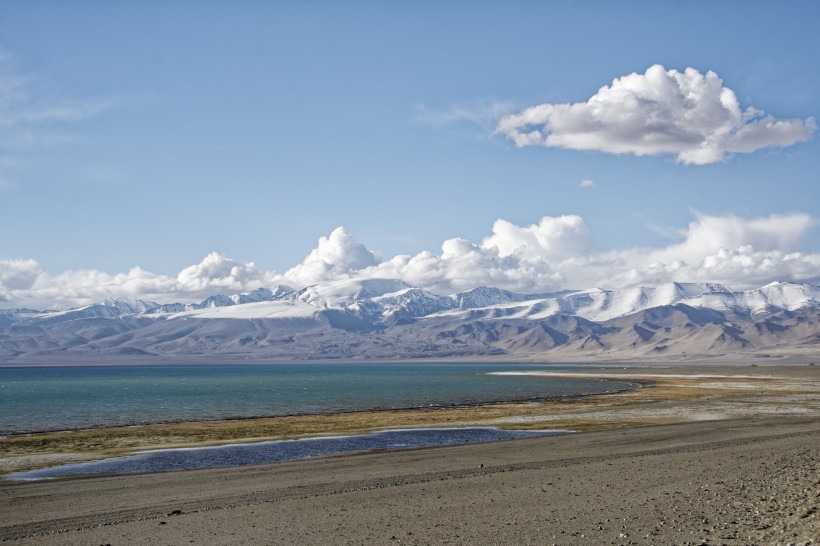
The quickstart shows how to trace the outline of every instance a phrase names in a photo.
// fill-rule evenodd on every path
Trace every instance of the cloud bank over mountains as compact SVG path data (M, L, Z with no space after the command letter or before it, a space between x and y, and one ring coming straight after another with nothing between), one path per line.
M284 283L297 288L324 281L351 278L397 278L442 295L486 285L527 293L595 287L614 289L668 282L716 282L738 289L760 286L773 280L812 282L820 281L820 254L800 251L799 244L817 221L804 212L747 219L732 215L720 216L696 214L687 227L679 231L680 240L663 247L596 251L594 235L583 218L577 215L545 216L538 223L522 226L500 219L495 222L490 233L479 244L459 237L444 241L439 252L426 251L384 259L354 239L342 226L320 239L316 248L299 264L282 273L260 270L253 262L241 263L214 251L197 264L185 268L175 277L153 273L136 266L125 273L112 274L92 269L74 270L54 274L44 271L35 259L0 259L0 300L2 307L67 308L117 296L158 301L195 301L219 292L242 292Z
M353 278L397 278L441 295L486 285L526 293L595 287L614 289L669 282L717 282L736 289L753 288L772 281L820 282L820 253L802 252L800 244L817 221L806 212L746 218L733 215L713 216L697 213L667 246L600 250L587 222L579 215L547 216L530 225L518 225L503 219L495 220L490 232L478 242L456 237L445 240L439 250L386 258L362 244L341 226L319 241L301 262L281 272L261 270L254 262L239 262L216 251L173 275L149 272L138 266L116 274L89 268L51 273L29 256L0 259L0 307L66 308L118 297L152 300L193 302L217 293L235 293L283 284L298 288L325 281ZM725 161L734 154L791 146L810 138L816 129L815 119L778 119L752 107L742 109L736 95L715 73L688 68L681 72L654 64L642 74L632 73L603 86L585 102L539 104L515 113L511 102L481 101L458 104L441 112L417 105L416 122L437 127L468 123L508 137L517 147L538 146L643 156L672 155L681 164L704 165ZM21 153L41 142L71 140L59 127L93 118L118 105L112 98L68 100L51 97L38 88L35 81L17 70L11 57L0 49L0 189L14 187L14 174L25 167ZM596 182L586 177L577 184L594 193Z
M735 93L712 71L703 74L692 67L681 72L654 64L643 74L634 73L615 79L610 86L603 86L585 102L571 103L547 103L529 107L518 113L500 117L495 130L512 140L517 147L538 146L580 150L591 150L615 154L634 154L640 156L673 155L680 164L703 165L724 161L734 153L748 153L771 147L786 147L809 139L816 129L815 119L778 119L752 107L742 110Z

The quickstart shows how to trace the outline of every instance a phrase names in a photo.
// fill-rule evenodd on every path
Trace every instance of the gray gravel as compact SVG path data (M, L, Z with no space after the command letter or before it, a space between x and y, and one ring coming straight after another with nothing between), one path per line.
M0 538L22 544L684 544L820 544L820 517L817 512L820 489L820 423L815 419L751 418L635 428L480 445L364 454L245 468L0 485Z

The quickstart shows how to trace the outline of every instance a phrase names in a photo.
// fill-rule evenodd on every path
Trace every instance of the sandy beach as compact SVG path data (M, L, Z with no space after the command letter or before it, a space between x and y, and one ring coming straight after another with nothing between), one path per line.
M647 386L629 392L554 403L514 404L424 412L380 412L376 427L433 424L491 424L521 428L575 428L576 434L479 445L343 455L268 465L215 470L33 482L0 482L0 539L22 544L340 543L471 544L816 544L820 539L820 521L817 511L820 480L820 374L817 367L677 367L671 368L591 369L584 373L641 379ZM0 443L3 459L21 465L21 458L97 457L106 449L72 452L45 437L40 445ZM217 442L269 427L285 426L282 421L215 423L207 435L199 428L200 442ZM361 423L373 414L312 417L331 432L365 428ZM142 438L147 446L186 441L177 430L168 436L159 435L160 428L186 425L158 425ZM306 424L297 420L286 421L291 435ZM94 438L80 435L70 440L76 446ZM97 431L97 438L112 440L111 431Z

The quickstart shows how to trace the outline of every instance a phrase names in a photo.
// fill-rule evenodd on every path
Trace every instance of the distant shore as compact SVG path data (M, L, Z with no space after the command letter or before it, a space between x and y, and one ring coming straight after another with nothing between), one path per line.
M621 367L716 366L740 367L753 366L801 366L814 363L820 366L820 354L815 347L748 351L719 355L694 354L659 357L642 354L632 351L611 354L580 353L576 355L564 354L557 357L552 357L543 353L499 354L494 355L482 354L440 357L398 358L373 358L357 357L313 359L295 359L291 357L271 358L254 358L248 355L215 354L183 355L110 355L100 356L90 355L20 356L0 361L0 368L7 367L33 366L40 367L79 366L148 366L224 364L239 365L315 364L388 363L404 364L411 363L513 363L523 365L542 365L596 367Z

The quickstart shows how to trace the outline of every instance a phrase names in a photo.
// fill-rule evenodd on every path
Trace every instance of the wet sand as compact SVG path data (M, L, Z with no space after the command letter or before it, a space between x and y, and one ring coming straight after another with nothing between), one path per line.
M0 539L23 544L180 544L184 543L485 544L815 544L820 543L820 415L817 368L645 369L633 373L672 376L650 388L556 407L521 405L528 411L491 416L489 420L526 427L575 421L591 431L571 435L477 445L348 455L268 465L227 469L22 483L0 482ZM629 375L629 370L594 370L598 373Z

